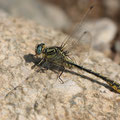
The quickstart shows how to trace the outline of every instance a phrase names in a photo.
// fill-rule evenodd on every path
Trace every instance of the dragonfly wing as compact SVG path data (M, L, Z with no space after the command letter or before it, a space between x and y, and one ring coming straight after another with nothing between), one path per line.
M79 35L80 36L77 36L73 38L69 38L69 40L65 43L64 47L64 51L65 50L69 52L69 57L70 55L73 59L74 56L79 57L80 62L83 63L86 58L88 58L92 44L92 34L91 36L90 32L86 31L81 31Z
M85 21L87 17L87 16L91 11L93 7L94 6L90 6L90 7L86 12L79 23L76 24L70 35L71 36L67 36L64 41L62 45L60 45L64 48L63 49L69 52L74 56L77 55L79 58L82 63L86 57L87 59L88 54L89 54L92 42L92 37L90 33L89 31L88 33L89 29L88 31L86 26L85 28Z

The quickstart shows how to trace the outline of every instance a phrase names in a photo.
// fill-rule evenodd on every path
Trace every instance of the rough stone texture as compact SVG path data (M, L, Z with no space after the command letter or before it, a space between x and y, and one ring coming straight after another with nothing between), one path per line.
M36 44L42 42L48 45L56 45L61 44L62 40L64 36L59 32L46 28L40 26L30 21L26 21L21 19L17 19L5 16L0 18L0 119L3 120L65 120L120 120L120 95L112 91L105 82L98 78L94 76L79 70L72 70L78 73L78 76L72 73L65 73L61 76L65 84L61 84L57 78L57 74L50 70L43 72L37 72L31 69L32 64L33 65L31 54L34 54L34 49ZM120 66L114 63L110 60L106 58L100 53L91 50L91 54L90 58L85 61L84 65L89 68L95 71L103 74L116 81L120 83ZM78 64L81 64L78 56L74 56ZM20 86L13 90L18 85ZM83 76L79 76L82 74ZM8 91L12 90L11 92Z
M106 18L102 18L102 19L97 20L86 23L86 27L90 32L91 30L91 33L93 37L93 42L94 40L93 45L96 50L97 50L105 52L106 51L110 51L111 43L112 41L115 37L117 33L117 25L110 19Z
M105 0L104 2L103 0L104 7L106 11L106 14L112 17L115 17L118 13L119 15L120 7L120 1L118 0L113 0L115 1L111 0Z

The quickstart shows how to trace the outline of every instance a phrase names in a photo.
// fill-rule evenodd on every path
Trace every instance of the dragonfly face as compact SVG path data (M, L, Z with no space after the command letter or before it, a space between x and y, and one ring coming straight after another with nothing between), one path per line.
M43 51L45 47L45 45L46 44L42 43L37 45L35 50L36 56L41 54Z

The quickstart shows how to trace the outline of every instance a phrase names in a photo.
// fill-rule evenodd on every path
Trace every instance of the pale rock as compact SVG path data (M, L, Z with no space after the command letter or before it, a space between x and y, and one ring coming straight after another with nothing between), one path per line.
M67 120L87 120L104 119L119 120L120 116L120 110L119 95L110 89L106 83L102 80L94 76L84 72L76 69L72 69L67 74L65 71L61 77L65 84L58 82L57 74L51 70L47 70L38 72L34 69L30 69L34 65L32 57L34 54L36 44L41 43L45 43L52 46L56 45L61 44L64 37L65 36L61 33L48 28L45 28L31 21L27 21L22 19L18 19L10 17L4 16L0 21L0 47L0 56L6 56L1 58L0 60L0 120L12 120L16 119L21 120ZM111 73L115 73L115 76L112 75L112 79L120 83L120 66L114 63L110 60L104 57L101 53L94 51L93 50L90 58L91 63L86 61L87 66L86 67L96 72L103 73L107 77L111 78ZM80 62L80 58L75 56L75 59L79 65ZM76 71L78 74L74 75Z

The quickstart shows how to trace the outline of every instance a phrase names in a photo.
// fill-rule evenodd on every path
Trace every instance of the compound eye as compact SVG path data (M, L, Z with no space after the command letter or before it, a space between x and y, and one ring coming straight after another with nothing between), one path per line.
M36 52L38 55L41 54L42 48L41 46L38 46Z

